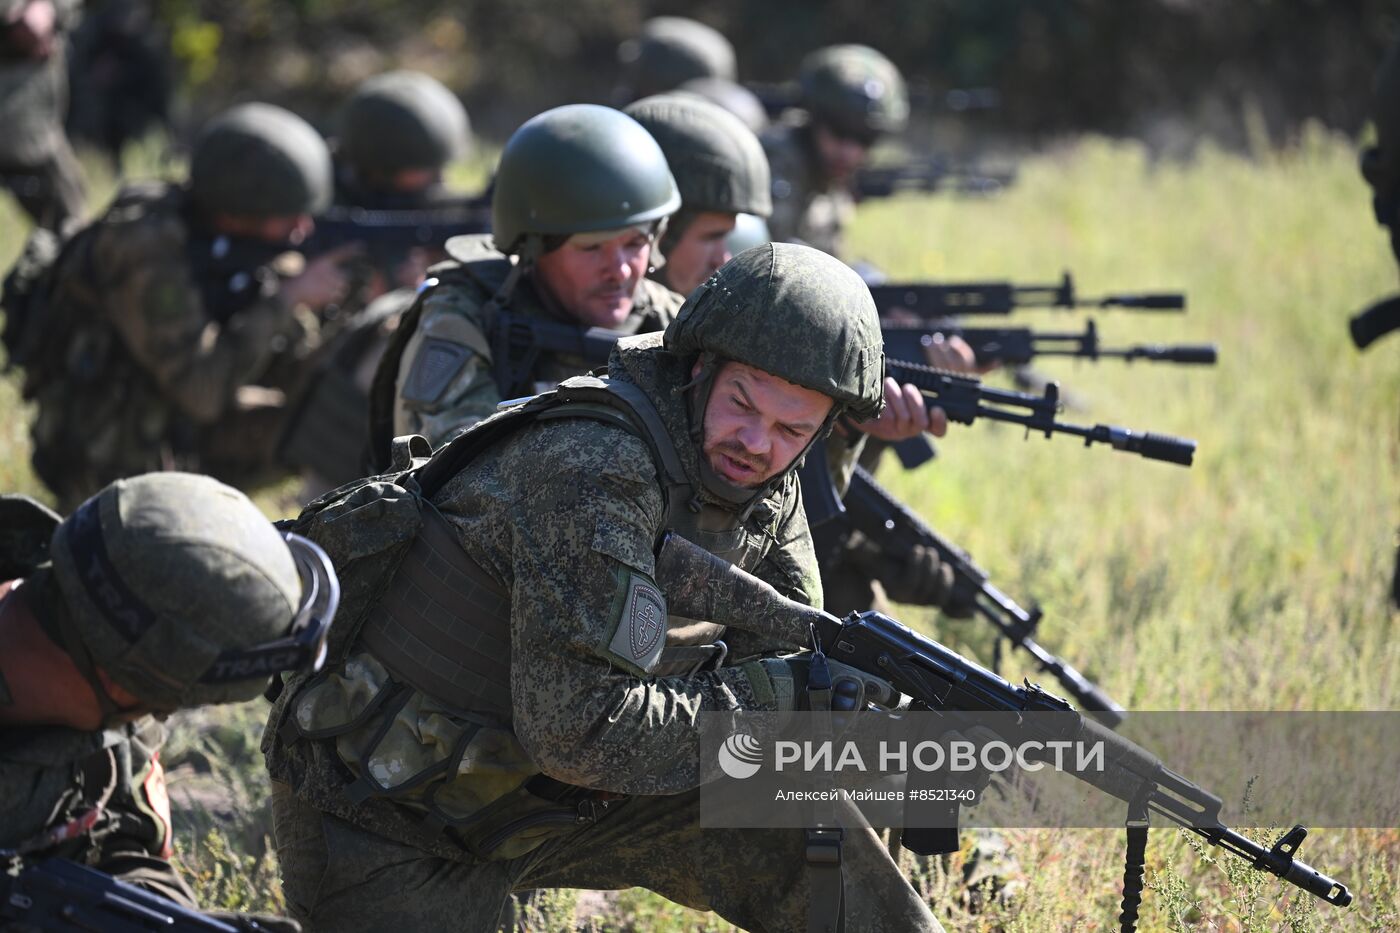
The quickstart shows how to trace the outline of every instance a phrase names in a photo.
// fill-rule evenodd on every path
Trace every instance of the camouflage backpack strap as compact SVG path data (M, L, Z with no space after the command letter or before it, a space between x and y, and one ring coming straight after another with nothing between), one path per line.
M578 376L541 395L487 419L446 445L428 462L399 481L423 498L422 527L378 603L368 614L360 640L396 679L455 707L487 712L506 720L510 717L511 594L462 549L450 524L431 504L438 491L482 452L529 423L562 418L588 418L612 424L647 442L670 500L687 501L691 498L679 458L654 406L641 390L630 383Z

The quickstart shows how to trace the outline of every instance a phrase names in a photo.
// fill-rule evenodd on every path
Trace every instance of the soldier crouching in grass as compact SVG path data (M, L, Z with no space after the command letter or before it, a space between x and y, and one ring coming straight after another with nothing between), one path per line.
M166 472L119 481L92 498L65 521L24 496L0 496L0 715L0 929L49 929L26 907L25 871L52 859L76 861L190 909L195 897L171 863L173 826L158 753L165 736L160 719L178 709L253 699L267 690L271 674L319 665L339 590L326 556L307 540L279 533L244 495L205 476ZM296 929L291 922L255 917L261 929ZM240 929L249 918L226 917Z
M581 377L481 422L416 467L400 455L393 473L313 503L296 526L326 548L346 579L348 627L338 634L325 675L294 680L271 716L263 745L274 782L275 835L289 906L313 929L493 930L510 892L549 887L646 888L749 929L806 930L813 893L802 830L701 830L698 824L700 712L793 709L805 700L806 659L777 656L795 646L701 621L666 617L666 595L655 582L655 549L666 531L676 532L804 602L821 605L821 588L794 470L841 415L871 419L884 404L883 355L878 319L866 286L848 267L806 246L770 243L738 256L692 294L666 333L623 340L610 360L608 380ZM941 929L867 823L845 805L845 913L868 931Z

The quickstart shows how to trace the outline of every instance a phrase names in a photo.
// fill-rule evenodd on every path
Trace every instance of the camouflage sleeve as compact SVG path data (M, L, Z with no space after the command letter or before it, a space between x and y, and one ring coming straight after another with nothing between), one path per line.
M821 579L810 532L800 498L795 491L784 496L785 506L777 524L773 543L753 573L786 596L808 605L822 607L824 598ZM730 628L724 636L732 658L739 660L767 654L791 652L792 646L788 643L764 639L752 633Z
M396 435L422 434L436 449L476 423L494 413L501 397L493 375L489 342L479 319L480 302L468 289L442 284L424 296L424 306L419 327L405 346L399 370L394 417Z
M197 423L217 421L234 399L237 389L258 379L278 349L301 338L302 330L294 315L274 299L264 300L240 312L223 326L206 317L200 292L184 259L184 231L174 218L160 218L141 223L116 225L95 238L93 262L98 293L104 297L106 314L135 362L148 372L175 405Z
M665 605L654 583L653 541L664 520L663 501L643 442L617 429L585 423L555 429L548 447L527 448L518 469L529 470L533 487L512 512L512 687L514 726L522 743L543 772L561 781L628 794L678 793L699 785L699 713L705 711L772 708L768 677L732 667L690 678L648 676L664 643ZM647 464L645 476L636 465Z

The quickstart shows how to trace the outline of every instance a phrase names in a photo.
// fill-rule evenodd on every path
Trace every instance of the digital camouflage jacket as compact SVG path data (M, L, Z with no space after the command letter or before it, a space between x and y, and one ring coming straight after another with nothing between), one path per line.
M339 654L345 660L309 683L295 681L275 708L263 743L273 778L291 784L306 802L378 834L457 860L520 856L562 826L576 825L578 813L537 792L540 773L565 785L618 794L673 794L699 786L699 712L775 709L772 685L755 656L794 647L696 620L666 617L664 649L638 620L638 595L656 594L654 548L668 526L746 568L795 599L821 605L821 588L795 474L742 517L700 490L670 519L664 483L646 440L604 418L542 416L480 452L420 507L412 502L414 485L369 484L297 524L327 548L343 580L339 633L361 631ZM434 510L446 520L452 540L495 587L508 615L507 635L508 683L493 700L463 708L417 689L403 689L378 653L365 647L386 593L415 568L402 539L417 534ZM659 333L620 343L608 368L611 379L636 385L654 404L692 489L703 490L685 394L692 362L663 350ZM673 646L711 643L722 634L729 659L718 668L694 674L661 674L658 661ZM508 412L483 422L434 456L441 459L509 416ZM483 629L464 602L458 638L470 644ZM463 657L489 649L461 647L453 661L467 666ZM436 576L446 559L421 561ZM378 569L400 561L396 575Z
M52 350L26 367L26 393L37 402L38 414L33 429L35 469L68 509L116 478L162 469L181 468L207 472L237 486L270 460L282 411L279 399L313 339L315 320L303 321L276 297L277 277L265 264L242 268L221 250L217 239L197 244L185 214L185 192L173 185L134 185L122 191L105 216L75 238L58 258L43 307L32 326L63 335Z

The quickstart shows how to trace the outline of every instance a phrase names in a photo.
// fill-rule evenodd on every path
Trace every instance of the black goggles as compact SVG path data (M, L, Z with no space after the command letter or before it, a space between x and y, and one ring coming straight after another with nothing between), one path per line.
M223 652L200 678L200 683L213 684L249 680L291 670L319 671L326 660L328 635L340 598L339 582L329 558L317 544L294 533L285 533L284 538L294 558L302 586L302 599L287 635L281 639L242 649L231 649Z

